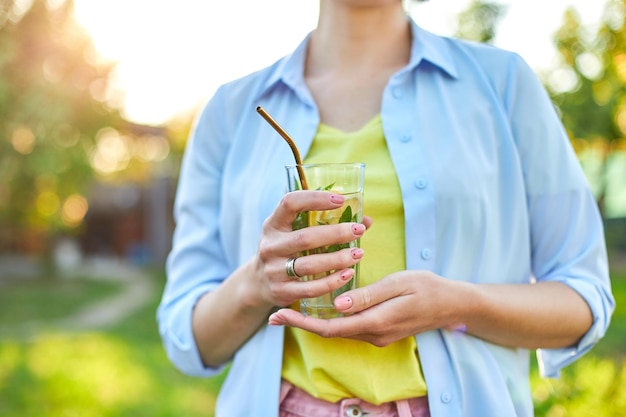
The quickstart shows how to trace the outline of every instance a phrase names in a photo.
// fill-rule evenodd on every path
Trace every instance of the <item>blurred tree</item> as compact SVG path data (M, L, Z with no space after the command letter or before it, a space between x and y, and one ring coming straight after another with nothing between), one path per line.
M79 225L87 208L85 192L93 177L93 170L89 160L98 132L105 126L116 127L122 122L119 112L107 104L109 74L113 68L113 64L101 62L87 34L73 19L73 0L1 0L0 8L0 247L10 245L9 249L24 249L15 240L15 236L24 236L24 231L34 232L37 241L61 231L71 231Z
M626 134L626 29L624 24L626 5L626 0L608 0L603 18L596 31L581 25L580 18L574 9L567 10L562 25L555 35L554 40L560 55L561 64L546 80L546 85L562 115L564 123L591 180L600 208L604 214L609 182L609 170L613 158L619 154L615 151L626 151L626 142L624 138Z
M458 23L456 36L465 39L479 42L490 43L495 38L497 25L506 12L506 6L488 1L477 0L473 0L469 7L465 11L461 12L458 18Z

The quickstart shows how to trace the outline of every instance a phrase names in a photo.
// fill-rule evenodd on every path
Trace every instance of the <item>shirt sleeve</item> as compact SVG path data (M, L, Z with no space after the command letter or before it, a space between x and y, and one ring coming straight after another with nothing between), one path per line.
M229 273L230 269L227 263L220 237L220 181L228 145L223 134L221 108L217 92L215 97L210 101L197 120L183 157L174 209L176 225L173 238L173 245L166 264L167 280L161 302L157 310L157 320L162 341L169 358L178 369L187 374L197 376L212 376L223 368L207 368L202 362L195 341L192 329L192 315L195 304L202 295L218 286Z
M557 377L561 369L587 352L606 333L615 304L611 291L602 220L594 197L556 111L547 93L529 66L515 54L510 69L505 100L525 179L530 230L532 263L531 268L537 282L546 281L562 282L577 291L587 303L593 315L593 324L576 346L562 349L542 349L537 353L542 376Z

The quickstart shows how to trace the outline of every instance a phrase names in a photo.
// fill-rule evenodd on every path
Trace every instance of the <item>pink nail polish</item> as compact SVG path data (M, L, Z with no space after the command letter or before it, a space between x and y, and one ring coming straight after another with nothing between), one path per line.
M353 259L357 259L363 256L364 251L362 249L358 248L355 248L351 250L351 255Z
M351 298L346 296L342 296L335 299L334 303L336 308L339 309L344 310L349 308L352 306L353 302Z
M467 327L465 324L460 324L454 327L454 331L462 333L466 333Z
M345 281L346 281L352 278L354 274L354 270L352 269L346 269L340 274L340 278Z
M356 234L360 235L364 233L366 229L364 225L362 224L354 224L352 227L353 233Z
M331 194L329 198L330 198L330 201L337 204L341 204L345 201L345 197L341 195L333 194Z

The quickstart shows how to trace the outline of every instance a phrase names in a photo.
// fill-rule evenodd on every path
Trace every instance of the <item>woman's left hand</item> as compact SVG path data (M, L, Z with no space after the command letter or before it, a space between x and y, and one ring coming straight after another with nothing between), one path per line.
M335 300L335 307L340 312L353 314L343 317L325 320L303 315L295 310L286 308L273 313L269 319L269 325L283 325L300 328L317 334L323 337L340 337L365 341L380 347L388 345L400 339L426 331L439 328L455 328L461 321L463 309L471 303L471 299L463 289L469 284L448 280L428 271L402 271L387 276L373 284L344 293Z

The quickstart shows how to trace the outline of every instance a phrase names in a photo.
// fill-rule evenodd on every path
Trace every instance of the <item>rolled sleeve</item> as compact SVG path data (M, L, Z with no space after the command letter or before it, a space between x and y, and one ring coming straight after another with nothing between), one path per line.
M589 351L604 335L609 325L609 318L611 317L614 306L614 302L609 290L605 287L599 286L592 283L578 280L559 280L570 286L582 296L590 307L593 317L593 324L587 332L581 339L576 346L559 349L541 349L537 353L541 376L545 377L556 378L560 376L561 369L573 362Z
M604 335L608 327L615 305L611 290L602 222L594 199L588 188L558 194L538 197L530 197L531 232L533 245L533 272L538 282L545 281L561 282L575 290L586 302L592 314L593 324L576 346L560 349L543 349L538 351L541 375L549 377L558 377L561 369L571 363L590 350Z

